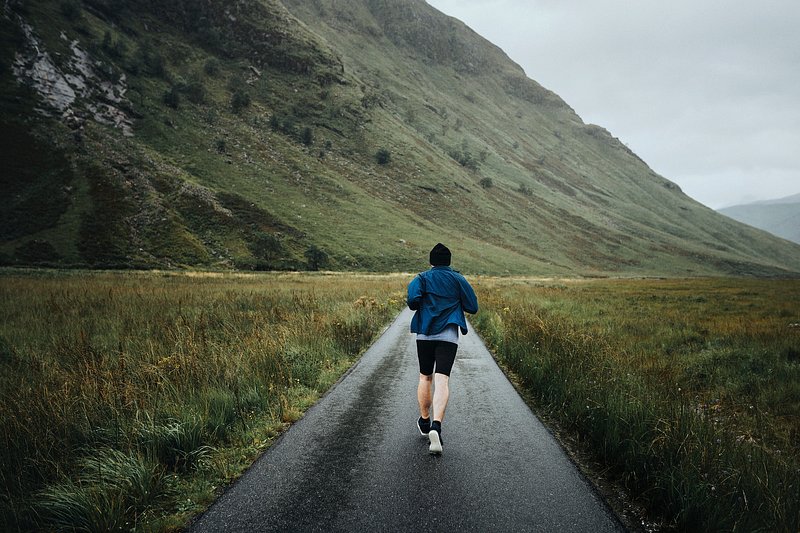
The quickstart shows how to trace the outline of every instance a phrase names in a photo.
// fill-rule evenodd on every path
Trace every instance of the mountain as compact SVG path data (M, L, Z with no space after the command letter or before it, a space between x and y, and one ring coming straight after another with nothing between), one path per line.
M735 220L763 230L780 237L800 244L800 194L790 196L772 200L762 201L720 209L719 212Z
M796 275L800 270L800 247L726 218L687 197L675 184L659 175L604 128L586 123L560 98L531 79L497 47L421 0L171 0L6 0L0 20L0 80L2 195L0 202L0 264L108 268L337 269L346 270L413 271L426 268L428 250L439 240L454 250L454 266L470 273L561 275Z

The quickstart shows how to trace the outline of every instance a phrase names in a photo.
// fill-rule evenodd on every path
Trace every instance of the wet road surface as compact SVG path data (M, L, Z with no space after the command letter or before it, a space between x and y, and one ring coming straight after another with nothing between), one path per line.
M443 426L444 451L441 456L428 455L428 440L416 430L418 369L413 335L408 332L411 311L405 310L353 368L305 417L293 425L191 528L191 532L328 531L467 531L603 532L625 530L508 382L474 331L462 337L450 382L450 401Z

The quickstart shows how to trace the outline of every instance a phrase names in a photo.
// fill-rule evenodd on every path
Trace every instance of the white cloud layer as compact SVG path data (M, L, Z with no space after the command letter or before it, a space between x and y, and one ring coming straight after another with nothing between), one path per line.
M649 0L427 0L430 5L458 19L501 48L535 80L560 95L588 123L600 124L627 144L657 172L680 185L687 194L712 208L800 193L800 30L800 3L796 0L766 0L759 3L741 0L674 0L668 3Z

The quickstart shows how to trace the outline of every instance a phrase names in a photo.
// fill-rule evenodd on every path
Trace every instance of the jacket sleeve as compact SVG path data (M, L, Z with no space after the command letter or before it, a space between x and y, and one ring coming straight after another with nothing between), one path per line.
M463 309L466 313L475 314L478 310L478 302L474 291L470 284L463 277L460 279L461 293L461 304Z
M412 310L418 310L422 299L423 291L423 283L419 274L408 285L407 305Z

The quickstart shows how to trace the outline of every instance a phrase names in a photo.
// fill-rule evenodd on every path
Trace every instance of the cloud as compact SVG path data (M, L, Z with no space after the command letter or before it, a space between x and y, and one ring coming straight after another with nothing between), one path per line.
M682 186L687 193L714 208L739 198L763 199L800 192L800 61L800 34L795 27L800 17L800 3L793 0L768 0L756 3L737 0L675 0L671 2L612 0L430 0L432 6L458 18L505 51L531 77L558 94L586 121L604 126L634 150L658 172Z

